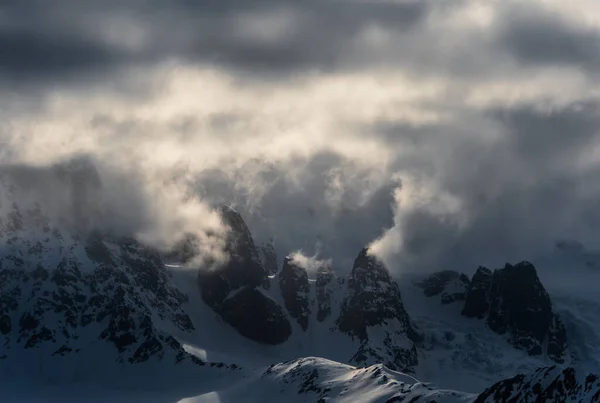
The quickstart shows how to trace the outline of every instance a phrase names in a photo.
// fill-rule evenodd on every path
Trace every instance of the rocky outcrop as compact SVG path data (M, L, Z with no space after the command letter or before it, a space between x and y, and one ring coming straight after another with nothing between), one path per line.
M528 403L551 402L600 402L600 378L596 375L582 375L573 368L562 369L557 367L549 367L536 370L533 374L516 376L499 382L487 389L476 398L475 403Z
M289 336L291 332L291 327L281 308L259 290L267 290L270 284L267 271L262 265L250 231L239 213L230 207L224 206L219 209L223 220L230 230L227 237L225 249L229 259L226 264L215 269L207 270L203 269L199 270L198 283L203 301L241 334L255 341L270 344L276 344L284 342ZM254 322L250 322L244 318L253 318ZM233 302L240 302L236 307ZM257 312L261 313L260 317Z
M288 339L292 332L291 326L282 308L274 301L265 295L258 288L247 286L241 289L225 300L220 310L221 315L243 336L249 339L263 343L274 345L282 343Z
M424 293L427 297L440 296L441 304L449 304L458 301L464 301L466 297L466 292L470 285L470 279L464 274L453 271L443 271L433 274L418 284L423 289Z
M414 328L408 314L404 308L398 285L393 281L384 265L365 248L360 253L356 259L351 273L347 281L348 293L342 304L341 311L337 321L339 330L361 341L360 349L351 361L361 365L373 362L383 362L392 369L410 371L418 362L415 342L419 342L421 338ZM371 335L369 330L376 327L381 330Z
M335 280L335 275L331 266L327 265L323 265L317 269L316 276L316 295L317 313L316 317L318 322L322 322L331 315L331 309L333 289Z
M547 347L546 351L549 358L558 363L563 363L566 351L568 346L567 341L567 335L565 326L560 318L558 314L554 314L549 330Z
M417 283L427 297L440 296L443 305L463 300L462 315L470 318L485 319L487 326L494 332L507 336L515 348L522 350L533 356L545 354L556 363L563 363L567 346L566 329L559 316L553 312L551 300L539 279L533 265L527 261L514 265L507 264L504 268L493 271L480 266L470 281L465 275L452 271L444 271L436 273Z
M199 364L204 363L187 353L176 340L156 327L156 320L167 322L184 332L193 332L194 326L182 307L187 298L173 286L157 253L128 238L111 238L95 233L80 243L65 235L58 244L55 237L32 243L30 239L19 237L13 232L10 250L5 249L0 257L0 344L7 357L17 348L51 350L53 355L62 356L79 352L90 347L89 340L82 343L79 337L92 335L114 347L116 360L125 363L139 363L171 355L176 363L185 360ZM21 259L22 251L27 251L27 258Z
M553 311L550 297L541 283L533 265L528 262L523 262L516 265L507 264L503 269L499 269L492 272L485 268L480 267L474 275L467 293L464 307L462 313L468 317L485 318L487 326L496 333L508 335L514 347L525 351L530 355L541 355L545 351L550 358L557 362L563 362L566 348L566 330L560 319Z
M285 257L283 267L279 275L279 284L283 300L286 308L291 316L297 320L303 330L307 331L309 318L311 311L309 301L310 285L309 287L308 275L305 269L295 264L292 257Z
M262 265L265 269L268 275L275 275L279 270L278 265L278 261L277 256L274 245L274 241L271 237L268 241L262 244L258 248L258 254Z
M466 294L465 303L462 312L463 315L467 317L478 318L484 318L487 314L489 310L489 293L492 277L492 272L488 269L484 267L479 267L471 280L471 283Z
M531 355L542 355L542 345L549 332L553 319L552 305L549 296L537 276L535 268L530 263L524 262L514 266L507 264L504 269L496 270L493 276L489 294L490 306L487 322L488 326L497 333L502 334L510 332L512 340L514 346L525 351Z

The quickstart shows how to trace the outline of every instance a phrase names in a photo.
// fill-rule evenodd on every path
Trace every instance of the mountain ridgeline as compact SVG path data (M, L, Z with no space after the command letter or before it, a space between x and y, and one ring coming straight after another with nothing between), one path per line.
M46 211L44 204L22 194L29 194L22 181L0 171L0 379L40 379L46 382L115 382L115 375L128 387L137 376L142 388L159 379L226 379L244 378L240 396L245 397L247 382L265 390L265 401L274 401L273 390L305 396L304 401L322 401L349 398L385 402L482 402L600 401L600 379L572 367L566 327L531 263L525 262L493 270L480 267L472 277L451 270L432 274L413 287L420 299L438 305L457 316L443 319L468 321L487 335L498 335L503 348L540 359L534 373L493 378L496 383L478 395L441 389L417 381L411 376L421 376L420 368L441 365L428 346L428 329L412 316L407 296L382 262L366 248L358 252L348 275L338 275L329 261L308 268L293 256L285 257L279 267L272 241L257 246L248 227L238 212L226 206L219 208L223 221L230 229L224 246L230 260L219 268L199 268L191 291L184 293L163 261L194 261L195 239L185 239L167 255L132 238L94 229L97 219L84 216L90 202L96 209L94 191L103 184L93 167L61 166L50 174L70 189L66 199L79 217L67 223ZM240 334L251 348L277 356L278 348L293 360L245 369L234 355L202 355L187 347L198 333L212 332L211 326L219 326L219 334ZM195 316L194 303L213 316ZM160 376L154 376L157 369L164 369Z
M308 271L291 257L284 258L282 269L270 278L270 272L261 262L260 256L249 230L239 213L228 207L222 207L221 212L224 222L230 227L226 248L231 257L227 264L215 270L199 270L198 279L199 290L205 303L243 336L260 343L269 344L281 344L288 340L293 331L306 332L310 326L319 326L324 322L331 323L332 327L355 341L357 345L356 351L348 358L349 362L361 365L383 363L392 369L412 372L418 363L417 346L421 339L403 305L399 289L382 263L365 249L360 252L349 275L341 278L336 276L332 268L325 264L314 271L315 279L309 279Z
M553 311L551 299L538 277L534 266L528 262L522 262L516 265L506 264L504 268L492 271L484 267L479 267L471 279L463 274L451 271L435 273L420 283L425 295L429 297L440 296L442 304L461 303L462 307L461 314L466 317L485 321L486 326L497 334L506 335L510 343L516 348L524 351L531 356L539 356L544 354L556 363L564 363L567 350L567 336L566 329L558 314Z
M411 372L419 363L419 351L423 338L404 306L398 285L391 277L386 267L366 248L360 251L349 274L339 278L327 263L308 271L291 256L284 258L282 268L273 275L261 262L259 249L255 245L249 230L239 213L227 206L220 209L224 220L231 229L227 245L231 258L227 265L215 271L199 270L198 282L203 301L242 335L257 342L268 344L280 344L286 342L294 332L306 332L326 321L331 330L347 335L358 344L349 362L358 365L382 363L392 369ZM461 273L446 271L433 274L419 284L427 297L439 297L442 305L462 304L462 316L483 321L490 330L501 335L506 335L508 343L532 356L544 355L557 363L564 363L567 352L567 339L566 330L559 316L553 310L550 298L540 281L532 264L523 262L493 271L480 267L471 278Z

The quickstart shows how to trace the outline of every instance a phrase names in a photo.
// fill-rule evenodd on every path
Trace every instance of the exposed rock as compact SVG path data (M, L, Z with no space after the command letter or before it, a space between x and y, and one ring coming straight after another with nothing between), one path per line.
M225 265L214 270L199 270L198 281L203 301L241 334L256 341L271 344L281 343L286 340L291 332L291 327L282 308L261 292L259 288L268 289L270 284L267 271L262 265L249 229L238 212L224 205L221 209L222 220L229 226L230 230L226 242L226 251L229 256L229 260Z
M566 348L566 331L559 317L554 314L550 297L541 283L533 265L527 261L514 265L507 264L503 269L495 270L493 274L487 269L479 267L471 282L462 314L469 317L486 318L486 322L489 328L499 334L508 334L514 347L525 351L530 355L542 355L547 340L546 352L550 358L557 362L563 362Z
M413 343L421 341L421 337L414 329L408 314L404 308L398 285L391 279L389 273L382 263L369 253L368 249L363 249L355 260L353 268L347 282L348 290L348 295L342 304L340 315L337 321L338 328L343 332L358 338L361 342L360 350L353 358L353 362L363 365L372 362L383 362L392 369L410 371L417 363L417 354ZM370 337L369 329L380 325L382 332L377 332L378 340L373 340L374 335Z
M470 285L470 280L466 275L455 271L444 271L435 273L417 285L423 288L424 293L427 297L431 297L441 295L440 297L442 304L449 304L458 301L464 301L466 297L466 293Z
M489 293L492 276L492 272L488 269L484 267L479 267L471 280L471 282L466 294L465 303L462 312L463 316L481 318L485 317L489 309Z
M565 352L567 349L567 335L565 326L558 315L554 314L552 323L550 327L549 332L547 350L548 357L554 361L558 363L564 363L564 358Z
M285 257L282 270L279 275L279 283L285 306L291 316L297 320L303 330L307 331L309 317L311 312L309 304L309 296L310 290L307 272L304 268L300 267L294 263L292 257Z
M553 318L552 306L549 296L539 280L535 268L527 261L514 266L507 264L504 269L495 270L490 291L490 310L487 322L490 328L500 334L510 331L514 346L527 352L531 355L540 355L542 351L542 345L545 338L549 333Z
M272 237L269 240L258 247L258 254L262 265L265 269L268 275L274 275L279 271L278 266L278 261L274 246L274 241Z
M518 375L512 378L498 382L486 390L477 397L474 403L530 403L553 402L590 402L600 402L600 378L596 375L581 375L573 368L562 369L557 367L548 367L536 370L533 374L525 375Z
M316 291L317 313L317 321L322 322L331 315L331 301L333 290L332 288L335 277L333 270L329 265L318 267L316 275Z
M161 359L163 350L169 349L177 361L184 360L198 361L187 354L179 343L166 344L167 336L156 328L151 312L185 332L194 330L191 320L180 306L187 298L172 286L157 254L128 239L112 239L95 234L82 247L75 244L70 247L60 246L67 251L56 266L44 267L44 254L53 254L46 246L40 253L39 262L32 271L28 266L38 258L30 254L22 268L0 268L0 344L8 350L20 344L28 350L50 344L57 344L55 355L66 355L85 347L79 344L78 339L83 332L89 335L89 330L82 330L93 325L97 330L97 338L113 345L119 362L139 363L154 358ZM0 257L0 265L7 261L12 262L11 255L5 254ZM27 239L20 239L19 243L27 243Z
M220 210L223 221L230 229L227 237L225 249L230 260L223 266L211 271L203 269L199 271L199 284L203 300L214 310L218 312L221 304L232 291L247 286L268 288L269 282L268 276L260 261L249 229L238 212L224 205Z
M0 212L0 347L7 363L12 360L11 351L20 348L63 356L89 349L94 343L107 344L115 353L106 357L111 362L132 363L168 359L198 363L202 362L185 352L177 341L173 342L156 322L161 321L183 332L190 332L194 330L191 320L182 307L187 298L173 285L157 251L141 244L134 239L122 236L110 236L94 228L96 215L82 217L95 206L94 192L102 187L98 173L90 160L82 159L63 164L46 171L24 168L8 172L0 172L0 193L3 197ZM22 195L32 191L27 187L32 183L44 182L46 177L57 179L71 191L65 197L72 205L74 218L78 223L74 226L47 212L48 207ZM24 174L28 180L18 180ZM11 199L21 202L18 206Z
M221 314L232 326L238 330L241 335L255 341L268 344L279 344L285 342L290 336L292 331L291 326L282 308L274 301L266 296L260 291L253 287L248 286L243 288L230 297L225 300L221 308Z

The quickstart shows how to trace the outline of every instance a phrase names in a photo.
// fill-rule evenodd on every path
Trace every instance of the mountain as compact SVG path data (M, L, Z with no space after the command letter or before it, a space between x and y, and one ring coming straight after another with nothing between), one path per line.
M221 268L214 270L199 269L198 282L203 301L242 335L258 342L277 345L286 343L294 331L298 333L294 339L304 341L306 355L316 355L320 350L315 345L338 339L345 339L345 347L338 350L339 356L343 361L358 365L367 365L382 363L394 370L413 371L418 362L416 343L420 342L420 335L413 327L409 316L403 306L399 288L383 264L365 248L359 253L348 276L337 278L331 267L316 267L316 278L309 278L308 271L291 257L286 257L280 272L270 277L267 269L261 264L256 247L249 230L238 212L228 207L221 207L222 220L231 228L226 247L231 256L230 261ZM319 334L320 341L314 340L315 333ZM292 327L289 323L296 323L298 328Z
M284 258L279 270L271 247L256 244L240 213L228 207L220 207L221 219L230 229L225 245L229 259L223 266L188 268L198 250L190 237L166 255L126 234L107 231L101 196L102 177L93 165L80 161L40 171L11 169L0 172L0 388L16 401L35 399L61 401L94 397L103 401L179 401L186 398L222 402L286 401L295 402L485 402L598 401L598 378L583 369L599 338L592 322L600 307L589 301L585 305L575 294L557 304L552 294L545 289L534 265L525 262L493 270L479 268L472 276L452 271L395 279L383 263L366 248L359 250L347 274L336 272L329 261L308 264L292 255ZM43 195L60 187L59 204ZM43 192L33 191L32 186L42 186Z
M113 363L134 365L151 362L177 365L181 367L204 367L206 362L186 352L181 344L171 333L171 329L186 333L197 331L182 306L188 298L174 286L158 252L129 237L113 236L95 231L89 231L82 225L70 226L46 213L43 203L23 197L28 190L13 175L4 173L0 178L2 201L0 208L0 372L3 377L31 377L43 380L90 380L106 375L106 369L114 370ZM59 166L50 173L71 191L71 200L81 208L82 199L91 191L81 189L82 184L101 186L93 170Z
M462 303L461 314L465 317L484 320L488 328L498 334L507 336L512 345L532 356L539 356L543 353L553 361L559 363L564 363L567 346L567 336L565 327L560 318L553 310L551 299L541 282L533 265L527 261L514 265L506 264L504 268L493 271L480 266L470 280L466 275L450 271L435 273L420 283L425 295L429 297L440 295L442 304Z
M225 223L230 229L226 242L226 251L230 259L225 265L214 270L200 269L198 277L198 285L204 302L242 335L252 340L269 344L279 344L287 340L292 330L288 319L285 315L283 309L267 295L270 284L267 270L262 265L254 242L248 228L238 212L224 205L221 209L221 215Z
M508 403L569 402L600 402L600 377L592 374L582 375L573 368L562 369L555 366L537 369L534 373L525 375L521 374L509 379L496 383L476 398L475 403L495 403L499 402Z

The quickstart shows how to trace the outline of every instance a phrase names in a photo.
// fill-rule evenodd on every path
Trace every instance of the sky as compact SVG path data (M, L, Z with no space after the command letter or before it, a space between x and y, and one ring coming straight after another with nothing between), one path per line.
M296 252L321 260L331 259L338 270L348 270L361 248L367 244L395 271L455 269L469 272L481 264L497 266L546 254L561 239L576 239L592 250L600 248L596 234L600 218L600 91L600 3L594 0L554 1L549 0L513 1L442 0L404 1L253 0L205 1L110 0L99 2L76 0L0 0L0 160L4 165L40 168L84 155L99 166L109 204L119 218L113 222L152 242L173 242L184 230L200 233L209 250L218 226L212 209L223 202L240 209L259 243L273 237L281 262L285 254Z

